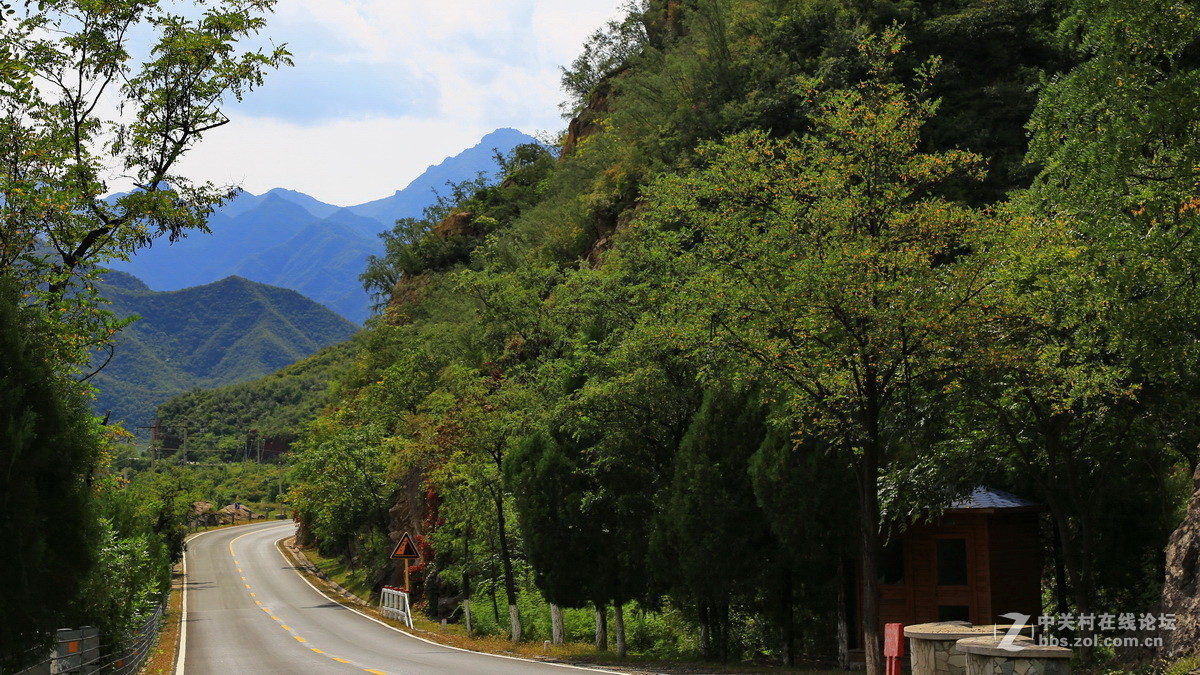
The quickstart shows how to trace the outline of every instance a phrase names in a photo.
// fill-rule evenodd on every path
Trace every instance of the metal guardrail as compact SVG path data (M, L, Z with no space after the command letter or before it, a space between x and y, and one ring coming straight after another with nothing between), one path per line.
M381 590L380 603L380 611L386 617L395 620L403 620L409 629L413 629L409 599L409 594L397 588L386 586Z
M20 671L15 675L131 675L137 672L148 656L157 637L165 608L165 603L158 605L144 623L119 644L105 646L100 643L98 628L86 626L76 629L61 629L57 631L53 650L47 658L24 670Z

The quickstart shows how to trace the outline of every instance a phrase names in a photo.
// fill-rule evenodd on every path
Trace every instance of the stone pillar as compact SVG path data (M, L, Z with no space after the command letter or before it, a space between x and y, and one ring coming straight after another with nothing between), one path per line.
M957 648L966 655L966 675L1069 675L1071 671L1070 662L1073 652L1067 648L1052 646L1043 646L1026 637L1018 637L1009 645L1001 646L1003 638L995 638L989 636L962 639L957 644Z
M996 633L1003 635L1008 631L1009 626L973 626L967 622L959 621L950 621L911 625L904 628L905 637L909 639L911 666L913 675L963 675L966 667L966 657L956 646L958 640L971 637L990 636Z

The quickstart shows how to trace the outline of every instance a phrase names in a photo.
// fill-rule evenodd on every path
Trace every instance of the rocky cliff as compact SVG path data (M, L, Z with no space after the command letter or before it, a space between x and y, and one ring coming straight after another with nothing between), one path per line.
M1200 559L1200 468L1193 477L1194 491L1189 503L1186 517L1172 535L1166 550L1166 575L1162 598L1162 612L1176 615L1176 629L1163 631L1164 642L1161 656L1168 659L1174 659L1200 648L1200 571L1197 564Z

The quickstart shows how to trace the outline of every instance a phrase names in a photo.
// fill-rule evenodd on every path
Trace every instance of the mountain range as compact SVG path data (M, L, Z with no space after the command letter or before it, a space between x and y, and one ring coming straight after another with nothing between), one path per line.
M128 273L108 272L101 291L112 303L111 310L120 317L141 316L118 335L112 361L92 379L99 392L93 408L102 415L111 412L113 420L126 420L126 428L148 425L157 406L172 396L200 387L210 388L257 379L298 361L325 347L347 340L360 327L295 291L254 282L235 275L210 284L175 291L157 292Z
M358 280L368 257L384 251L377 234L390 229L399 218L416 217L436 201L436 190L443 190L447 184L472 179L479 174L494 175L498 169L494 157L496 152L506 153L518 145L536 142L532 137L513 129L499 129L483 137L478 144L425 170L419 177L391 196L350 207L341 207L323 202L301 192L278 187L258 196L244 191L211 215L208 222L212 234L193 234L170 245L162 241L137 253L130 261L111 264L112 269L132 274L156 291L171 291L210 283L234 275L249 280L296 290L359 325L370 315L370 299Z

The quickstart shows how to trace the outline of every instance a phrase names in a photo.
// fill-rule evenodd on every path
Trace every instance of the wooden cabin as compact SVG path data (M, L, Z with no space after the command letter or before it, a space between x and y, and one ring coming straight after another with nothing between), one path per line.
M988 488L978 488L969 495L954 502L940 517L911 527L891 539L882 552L880 570L880 624L895 623L909 625L939 621L965 621L978 625L1010 622L1000 617L1005 613L1018 612L1032 616L1040 614L1040 589L1041 569L1038 516L1042 506L1011 494ZM861 600L861 575L857 596Z

